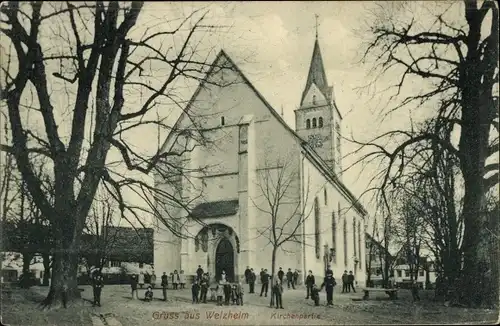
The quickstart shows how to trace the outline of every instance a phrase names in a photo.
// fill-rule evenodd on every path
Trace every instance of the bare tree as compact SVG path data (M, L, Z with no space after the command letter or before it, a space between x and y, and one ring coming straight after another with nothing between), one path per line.
M374 67L372 71L377 80L384 75L399 76L390 90L395 90L390 99L398 104L389 107L390 111L409 109L421 110L426 106L432 108L430 123L411 130L397 130L386 133L362 145L378 149L370 157L378 156L386 161L381 186L384 190L391 185L391 181L404 176L404 172L412 160L408 153L415 153L415 147L424 145L429 150L437 146L458 158L463 181L464 197L462 211L464 224L462 285L458 286L460 302L467 305L495 305L498 299L498 275L487 276L491 270L493 257L498 257L498 252L492 253L489 249L489 235L486 227L485 196L489 189L498 183L498 163L488 163L486 159L498 153L498 7L494 1L468 1L429 2L422 6L411 2L377 4L368 32L369 38L363 60ZM454 141L456 137L442 137L442 130L455 130L459 141ZM418 82L422 85L417 92L407 93L411 82ZM398 144L390 148L386 147L382 142L387 140Z
M256 198L251 198L253 204L257 210L269 218L267 227L257 229L258 237L263 237L268 240L267 244L272 246L271 267L271 274L272 276L270 284L272 291L276 274L276 261L279 249L285 250L283 246L289 243L302 243L302 237L307 236L303 230L303 226L314 210L313 205L307 206L310 193L310 182L309 178L304 180L305 184L301 185L299 166L298 160L288 159L278 159L275 164L266 164L264 168L259 170L257 173L256 183L258 194ZM272 307L274 300L272 294L270 304Z
M12 144L1 144L1 150L12 153L28 190L43 215L49 217L54 237L52 285L44 305L65 305L80 296L77 285L78 252L87 217L99 184L103 179L118 205L122 218L135 217L138 221L145 208L130 205L122 194L127 189L141 196L158 199L185 207L181 201L170 193L157 189L139 177L124 176L116 166L116 161L124 162L128 171L135 171L134 175L165 174L184 169L172 159L193 148L157 148L152 155L141 153L133 146L131 137L141 126L152 125L187 139L196 138L198 143L203 143L203 136L196 132L199 126L193 125L182 131L162 119L148 118L155 109L175 106L192 118L192 110L184 110L183 95L179 90L179 83L190 79L209 83L203 78L208 70L225 69L206 63L212 51L200 51L200 33L217 28L204 22L205 12L195 11L184 19L171 19L165 16L164 21L178 25L171 30L136 26L143 10L144 2L98 2L92 3L9 2L1 8L2 56L1 100L6 103L12 136ZM31 162L34 153L46 155L53 168L54 203L50 202L33 170ZM41 118L43 129L30 124L22 113L26 110L36 112ZM121 156L120 160L112 161L112 153ZM86 137L87 131L92 137Z
M82 250L81 257L84 261L89 272L93 266L100 271L109 260L109 254L114 246L118 231L114 226L118 226L116 213L117 211L116 202L107 192L101 192L94 200L86 225L84 232L88 237L86 243L82 244Z

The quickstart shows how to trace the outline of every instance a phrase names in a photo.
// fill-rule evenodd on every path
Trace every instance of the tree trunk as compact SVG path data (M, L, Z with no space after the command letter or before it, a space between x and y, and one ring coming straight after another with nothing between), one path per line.
M27 252L22 252L23 260L22 272L19 284L22 288L28 288L32 286L30 274L30 267L33 256L31 253Z
M77 282L77 266L78 268L77 254L69 252L59 252L54 255L54 263L52 269L52 274L49 294L42 304L43 306L47 306L51 305L57 307L61 306L66 307L76 299L80 299L80 293Z
M498 297L493 297L492 288L491 276L490 246L489 239L491 235L487 234L488 222L484 207L484 194L482 184L482 180L474 176L464 178L465 184L464 205L463 207L465 228L463 245L464 251L464 261L462 277L455 286L459 292L455 297L453 301L457 301L461 304L468 306L491 306L498 302Z
M49 286L50 273L51 267L51 263L49 254L42 254L43 263L44 267L44 272L42 285L45 286Z
M271 296L270 303L270 307L273 307L274 303L274 294L273 290L275 274L276 257L277 247L275 246L273 246L272 257L271 275L270 286L270 292Z

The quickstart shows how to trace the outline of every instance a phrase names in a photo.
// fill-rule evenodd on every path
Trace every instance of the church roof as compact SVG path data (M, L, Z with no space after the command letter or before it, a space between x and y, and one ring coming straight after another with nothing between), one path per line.
M227 60L232 68L240 75L246 85L248 85L256 95L264 104L268 108L270 112L282 125L289 132L299 141L304 151L317 167L324 175L330 181L336 185L339 189L352 203L354 208L363 216L367 215L367 212L350 191L340 180L323 159L308 145L306 141L299 136L297 132L290 127L281 116L270 104L248 79L224 50L221 50L214 61L212 66L207 73L207 77L202 81L190 100L185 110L185 112L189 111L192 104L201 90L205 87L205 82L215 69L216 63L223 59ZM173 135L170 132L162 147L162 152ZM185 113L183 113L178 119L173 129L176 130L182 119ZM319 46L318 42L316 41L315 47L318 46L318 51L320 59ZM220 69L228 69L228 67L217 67ZM313 62L314 60L314 50L313 52ZM191 119L190 115L186 116ZM321 67L323 65L321 59ZM325 78L325 85L326 83L326 76Z
M333 88L329 87L327 80L319 44L318 39L315 39L314 47L309 70L307 81L302 96L301 105L304 99L312 84L314 83L328 100L331 98L331 92Z
M191 217L200 218L211 218L218 217L235 215L238 210L238 200L226 200L222 201L218 201L208 202L202 203L196 206L192 211L190 215Z

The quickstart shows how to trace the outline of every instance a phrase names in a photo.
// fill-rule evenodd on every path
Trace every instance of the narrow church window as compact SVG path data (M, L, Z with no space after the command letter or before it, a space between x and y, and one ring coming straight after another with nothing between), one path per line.
M224 126L225 124L225 117L222 116L221 119L221 125Z
M359 256L358 261L359 259L359 265L361 269L362 263L362 258L361 241L361 236L364 234L361 231L361 225L359 221L358 224L358 244Z
M344 247L344 263L347 268L348 263L348 259L347 246L348 246L347 239L347 222L345 218L344 217L343 225L343 229Z
M321 117L319 117L318 126L319 128L323 127L323 118Z
M326 206L327 204L327 190L325 186L324 191L324 200Z
M357 255L357 251L356 236L356 223L354 218L353 220L353 256L355 256ZM355 266L356 270L358 267L359 266Z
M312 121L312 127L315 128L317 127L317 123L316 118L313 118Z
M312 100L312 104L315 105L316 105L316 95L313 95Z
M332 247L335 254L333 258L334 260L335 265L336 263L336 235L337 229L335 212L332 212Z
M310 119L307 119L306 122L306 129L310 129L311 127L311 123Z
M319 208L318 198L316 196L314 203L315 224L315 246L316 256L318 260L320 257L320 224L319 217L320 213Z

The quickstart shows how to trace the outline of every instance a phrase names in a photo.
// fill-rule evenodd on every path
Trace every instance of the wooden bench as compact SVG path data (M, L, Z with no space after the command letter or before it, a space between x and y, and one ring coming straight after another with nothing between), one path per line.
M389 295L390 299L393 300L397 299L397 295L398 289L392 288L393 289L377 288L365 288L363 289L362 289L364 293L363 300L368 300L369 298L369 292L384 292Z

